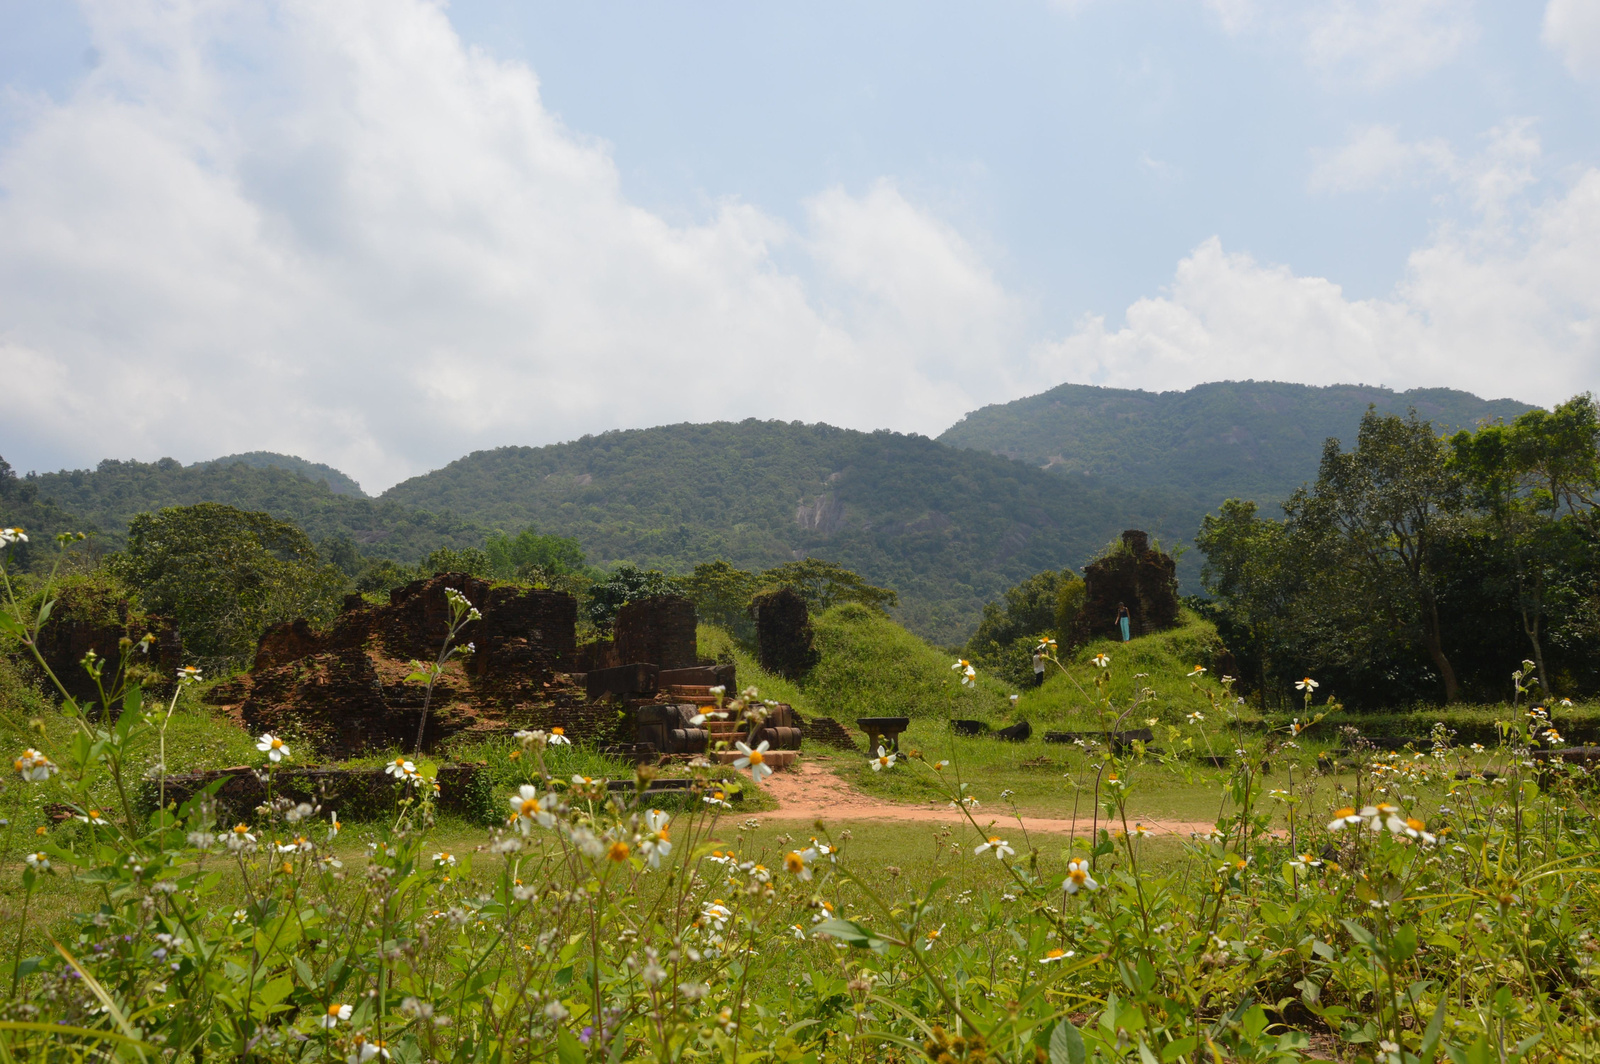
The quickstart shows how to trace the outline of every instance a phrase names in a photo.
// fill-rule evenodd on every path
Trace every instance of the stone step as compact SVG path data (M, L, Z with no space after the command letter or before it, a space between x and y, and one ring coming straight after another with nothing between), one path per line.
M799 752L790 750L769 750L764 753L764 763L769 767L775 770L787 770L795 765L799 757ZM710 756L713 760L722 764L731 764L744 756L736 751L713 751Z
M673 697L694 698L698 697L713 698L710 687L697 685L674 685L666 686L666 692Z

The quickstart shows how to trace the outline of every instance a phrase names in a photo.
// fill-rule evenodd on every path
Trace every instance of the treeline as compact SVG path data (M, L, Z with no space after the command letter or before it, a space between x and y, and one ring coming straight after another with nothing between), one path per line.
M1195 542L1204 556L1203 585L1213 600L1205 606L1239 663L1243 682L1273 699L1308 672L1350 705L1390 705L1421 701L1505 701L1520 670L1543 698L1583 696L1600 689L1600 410L1587 393L1548 411L1532 410L1510 421L1442 437L1414 411L1405 417L1368 411L1349 450L1332 438L1325 444L1316 481L1284 502L1281 521L1263 517L1253 502L1232 499L1205 521Z
M438 548L417 565L363 557L348 535L336 534L315 543L302 529L267 513L213 503L169 507L132 517L120 551L94 551L89 542L73 541L62 558L50 533L69 530L65 513L41 503L0 464L0 491L11 512L35 518L27 539L8 548L7 566L16 588L25 595L40 572L65 563L66 573L57 622L70 622L75 603L103 612L105 602L126 601L141 615L160 615L176 624L189 657L215 673L248 665L262 633L272 624L304 617L315 626L330 621L353 591L381 602L392 588L442 572L456 572L530 586L569 591L579 600L580 638L609 635L620 607L630 601L665 593L691 597L702 619L723 627L744 643L754 643L751 603L763 592L790 587L816 611L843 602L858 602L882 613L898 604L895 591L873 585L843 566L815 559L791 562L761 571L742 570L722 560L701 564L685 575L675 576L625 563L604 571L589 564L577 540L531 530L490 536L484 547Z

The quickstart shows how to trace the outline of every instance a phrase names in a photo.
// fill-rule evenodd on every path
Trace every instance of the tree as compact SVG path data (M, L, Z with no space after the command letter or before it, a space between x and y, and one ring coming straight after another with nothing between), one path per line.
M697 564L690 575L677 579L683 591L695 604L697 614L702 621L723 628L740 641L749 644L755 641L755 627L750 615L752 599L759 585L759 579L755 573L737 568L723 559L713 562Z
M593 585L589 590L588 616L597 631L607 635L612 631L618 612L625 603L649 597L681 593L681 588L670 578L658 570L642 570L632 564L621 564L607 578Z
M872 585L854 572L835 563L810 558L799 561L790 562L762 572L760 579L761 590L790 587L803 598L811 611L820 612L840 603L856 602L883 614L898 605L898 594L893 590Z
M1202 567L1202 587L1215 601L1209 612L1241 667L1265 695L1279 651L1290 631L1294 603L1303 583L1293 561L1295 556L1284 524L1258 517L1256 503L1231 498L1224 503L1217 515L1205 515L1194 545L1207 557Z
M1590 549L1594 495L1600 482L1600 417L1592 397L1585 393L1548 411L1534 410L1520 416L1510 425L1487 425L1474 432L1460 431L1451 441L1451 460L1489 530L1505 575L1505 584L1523 634L1529 642L1538 680L1547 697L1552 691L1544 646L1553 608L1568 604L1582 592L1570 577L1584 568L1584 556Z
M433 574L455 572L478 576L486 576L490 574L491 562L485 551L471 547L462 549L443 547L435 550L428 555L423 566L424 571Z
M130 523L127 550L108 559L113 572L138 591L145 608L175 621L189 650L211 661L234 663L247 657L268 625L301 617L318 623L331 617L338 609L346 578L336 567L322 565L308 537L299 528L260 512L248 512L212 502L136 515Z
M323 560L339 568L348 577L356 577L363 569L363 561L355 540L346 532L340 531L324 537L317 544L318 553Z
M1082 580L1069 569L1059 571L1046 570L1006 590L1001 601L986 604L978 628L965 647L966 657L1018 684L1025 683L1031 676L1031 656L1041 638L1058 634L1057 618L1065 598L1070 609L1074 598L1080 603L1083 596Z
M489 537L485 546L490 573L501 578L519 577L535 570L547 577L583 571L586 567L586 557L577 538L543 534L530 527L513 536L498 533Z
M1408 417L1382 416L1369 409L1359 427L1356 447L1346 453L1335 439L1326 442L1317 481L1310 491L1299 489L1285 506L1290 537L1321 559L1323 575L1345 583L1352 579L1367 612L1402 638L1421 644L1438 672L1447 702L1459 699L1457 673L1444 651L1439 593L1438 557L1463 506L1461 479L1447 461L1447 446L1413 410ZM1347 607L1353 603L1348 595L1323 601Z

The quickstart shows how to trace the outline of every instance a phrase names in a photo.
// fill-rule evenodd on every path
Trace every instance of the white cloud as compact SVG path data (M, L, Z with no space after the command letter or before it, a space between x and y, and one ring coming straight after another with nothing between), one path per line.
M1559 195L1533 206L1522 202L1539 148L1526 123L1512 123L1491 132L1483 153L1453 167L1458 194L1478 211L1470 225L1445 225L1409 258L1406 278L1387 299L1350 300L1332 280L1299 276L1286 266L1260 263L1246 253L1227 253L1218 237L1205 241L1180 263L1169 290L1129 306L1122 328L1110 329L1102 317L1088 318L1071 337L1036 349L1042 375L1115 386L1172 389L1223 378L1283 379L1315 384L1366 382L1403 388L1447 384L1490 396L1508 395L1548 404L1600 385L1600 169L1588 169Z
M1421 76L1450 62L1478 36L1479 28L1472 14L1472 4L1458 0L1321 0L1289 6L1270 0L1205 0L1227 34L1258 34L1298 51L1311 68L1330 78L1375 88Z
M971 246L884 181L857 196L831 188L810 201L808 229L798 233L752 206L726 201L701 223L675 226L627 201L607 149L568 130L543 106L533 72L464 48L440 10L424 2L288 3L272 8L109 3L88 9L101 64L71 99L38 105L0 160L0 366L13 399L0 452L19 465L32 453L84 462L104 455L195 459L256 447L294 452L344 468L372 490L481 446L558 440L609 427L759 415L935 432L975 405L1014 395L1023 308L1002 291Z
M1336 193L1387 189L1400 185L1416 183L1438 174L1450 174L1456 167L1454 154L1447 142L1438 138L1408 143L1400 139L1396 126L1370 125L1355 131L1344 145L1320 158L1311 175L1309 184L1312 191Z
M1549 0L1544 12L1542 39L1546 46L1559 54L1570 72L1579 77L1592 77L1600 73L1600 0Z
M1542 149L1532 119L1516 117L1484 133L1482 150L1466 159L1459 158L1448 142L1438 137L1409 143L1401 139L1395 126L1373 125L1355 130L1345 144L1333 152L1313 153L1318 158L1308 181L1312 192L1339 193L1384 190L1402 185L1448 182L1463 205L1492 223L1512 208L1519 195L1535 182Z

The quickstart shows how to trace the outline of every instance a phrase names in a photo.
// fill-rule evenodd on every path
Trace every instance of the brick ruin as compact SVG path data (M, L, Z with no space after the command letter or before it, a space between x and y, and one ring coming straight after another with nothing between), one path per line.
M791 588L785 587L756 596L751 605L751 612L756 620L759 661L764 669L788 679L799 679L815 665L819 656L814 647L813 632L805 600Z
M40 632L38 647L41 657L74 699L81 703L98 702L100 696L94 681L80 664L90 649L105 662L103 681L109 685L120 660L122 639L138 642L147 632L156 638L148 652L136 652L129 658L130 669L147 690L157 693L170 693L176 671L184 665L182 640L176 627L163 617L143 615L131 607L128 601L101 587L83 586L64 588L50 617Z
M1085 598L1075 626L1073 643L1080 645L1096 638L1117 637L1118 605L1127 605L1131 618L1130 629L1133 636L1146 635L1177 626L1179 606L1175 562L1171 556L1150 547L1148 534L1140 530L1127 530L1122 533L1121 548L1085 567Z
M356 756L375 750L408 749L415 739L423 704L424 686L406 681L413 660L434 661L449 629L446 587L459 589L483 614L459 633L458 642L475 644L474 654L451 661L434 689L426 741L428 747L465 732L562 725L577 733L598 734L615 725L614 713L591 705L568 674L575 656L576 603L571 594L496 584L463 574L442 574L392 590L388 604L373 606L356 596L347 597L344 610L325 631L315 631L303 620L272 626L260 639L254 664L248 674L212 690L211 701L229 707L251 731L280 733L310 746L310 755L332 759Z
M420 722L425 687L406 680L414 661L434 661L449 629L446 587L461 591L483 616L463 629L457 641L475 645L474 654L452 660L435 686L424 745L433 748L456 737L560 726L572 740L593 742L638 759L705 752L727 728L697 728L688 721L709 703L711 686L737 691L733 666L701 663L696 655L696 617L692 602L673 595L627 603L619 612L613 640L600 649L576 645L576 602L570 594L494 583L462 574L442 574L392 590L388 604L370 605L358 596L347 597L343 613L321 632L303 620L272 626L261 638L250 672L213 689L209 696L254 732L270 732L307 746L307 758L343 759L391 749L410 750ZM800 722L789 706L777 707L761 736L776 750L799 747ZM592 664L620 657L624 663L597 668Z

